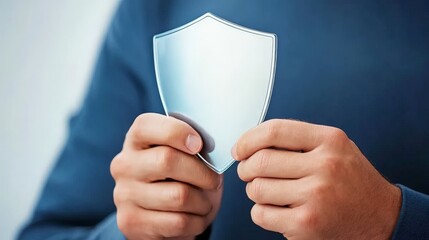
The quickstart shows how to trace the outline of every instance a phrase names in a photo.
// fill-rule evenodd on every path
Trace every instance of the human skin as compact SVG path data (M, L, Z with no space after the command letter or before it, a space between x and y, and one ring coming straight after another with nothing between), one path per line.
M276 119L265 122L243 134L236 143L232 150L233 157L240 162L237 169L239 177L247 183L246 190L248 197L255 203L250 214L254 223L267 230L278 232L289 239L389 239L392 235L398 217L401 204L401 193L398 187L390 183L375 169L358 148L343 131L337 128L290 120L280 120Z
M122 151L111 162L111 172L116 184L114 190L114 201L117 208L117 224L122 233L130 240L139 239L192 239L203 232L214 219L220 206L222 191L222 177L211 170L198 159L194 155L201 150L203 143L198 133L187 124L174 118L156 114L149 113L138 116L126 135Z

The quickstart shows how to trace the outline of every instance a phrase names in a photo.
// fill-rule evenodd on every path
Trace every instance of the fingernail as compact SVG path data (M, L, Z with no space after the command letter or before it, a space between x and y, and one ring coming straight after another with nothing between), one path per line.
M186 142L186 147L193 153L197 153L200 149L201 145L201 141L200 141L199 137L198 137L194 135L190 134L191 135L188 135Z

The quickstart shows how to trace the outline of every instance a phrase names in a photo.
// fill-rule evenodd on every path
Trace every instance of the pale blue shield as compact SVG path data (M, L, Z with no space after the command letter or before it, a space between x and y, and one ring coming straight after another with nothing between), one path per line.
M235 161L231 156L231 149L240 136L246 131L263 121L267 111L273 86L276 61L277 42L275 34L262 32L243 27L220 18L208 12L192 22L167 32L156 35L153 40L155 69L158 87L164 109L167 115L177 118L186 122L196 129L202 136L204 143L203 149L197 156L201 159L212 169L218 173L223 173Z

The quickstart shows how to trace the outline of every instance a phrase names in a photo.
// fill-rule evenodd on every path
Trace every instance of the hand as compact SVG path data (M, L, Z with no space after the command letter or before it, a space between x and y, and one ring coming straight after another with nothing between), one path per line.
M217 174L204 165L202 161L193 156L202 149L202 141L198 133L187 124L174 118L156 114L143 114L136 119L126 136L122 151L114 158L111 164L111 172L116 184L114 191L114 201L117 208L117 219L118 227L128 239L150 239L181 238L192 239L203 232L215 217L220 205L222 189L222 176Z
M383 178L342 130L336 128L289 120L270 120L245 133L238 141L232 150L234 158L241 161L238 166L238 173L240 178L247 182L246 191L249 198L256 203L251 210L252 221L264 229L279 232L289 239L386 239L390 238L396 223L401 203L401 194L399 189Z

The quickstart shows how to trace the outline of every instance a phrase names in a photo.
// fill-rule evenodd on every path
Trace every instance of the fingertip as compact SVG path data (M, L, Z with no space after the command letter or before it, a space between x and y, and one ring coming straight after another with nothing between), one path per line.
M237 167L237 174L242 181L245 181L244 174L243 169L244 171L243 167L244 166L243 163L244 162L240 162Z
M195 154L199 152L201 150L202 146L202 141L200 137L196 135L192 134L189 134L187 137L186 142L185 144L187 148L191 153Z
M236 143L231 150L231 154L233 158L237 161L240 161L240 159L237 152L237 143Z

